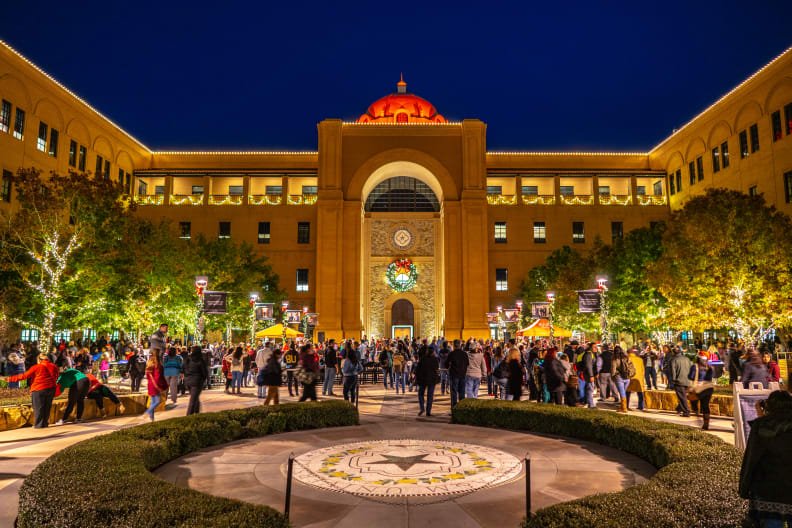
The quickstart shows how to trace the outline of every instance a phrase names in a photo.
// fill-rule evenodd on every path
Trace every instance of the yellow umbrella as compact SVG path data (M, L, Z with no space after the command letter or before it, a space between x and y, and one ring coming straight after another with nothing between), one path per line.
M262 330L261 330L256 333L256 338L284 338L284 328L282 324L277 324ZM285 333L285 337L289 338L304 337L304 334L286 326Z
M543 318L534 320L529 326L516 332L516 336L533 337L550 337L550 327L549 320ZM558 337L567 338L572 337L572 332L566 329L554 325L553 330L554 337Z

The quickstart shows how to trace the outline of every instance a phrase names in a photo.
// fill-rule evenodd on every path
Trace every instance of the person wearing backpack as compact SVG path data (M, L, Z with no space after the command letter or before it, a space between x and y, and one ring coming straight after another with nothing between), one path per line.
M629 352L628 359L633 367L631 371L629 381L626 390L626 406L628 410L631 392L638 392L638 411L644 411L645 370L644 361L638 354L637 348L631 348Z
M583 398L589 408L596 408L594 401L594 390L596 375L596 368L594 356L590 343L580 356L580 360L576 363L579 381L583 386Z
M507 396L508 370L508 366L502 349L496 345L492 359L492 363L494 367L492 370L492 375L494 383L494 395L496 399L504 400L509 399Z
M267 393L264 405L269 405L271 401L275 405L279 405L279 389L282 379L282 370L280 358L280 351L274 350L268 359L266 364L257 377L257 385L260 379L262 386L267 386Z
M390 380L391 388L393 388L394 382L392 372L392 356L387 343L386 343L379 355L378 360L380 366L382 370L384 388L388 389L388 383Z
M625 354L620 346L616 345L614 349L611 371L612 378L615 383L620 396L620 408L618 412L623 413L627 413L627 407L626 390L632 376L635 376L635 367Z
M401 386L402 394L405 394L405 379L406 375L405 368L407 360L403 351L404 345L400 342L392 357L392 372L396 394L399 392L399 386Z

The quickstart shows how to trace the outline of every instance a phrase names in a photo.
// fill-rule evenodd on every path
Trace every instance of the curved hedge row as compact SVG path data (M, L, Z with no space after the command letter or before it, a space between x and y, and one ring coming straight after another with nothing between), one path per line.
M290 404L216 412L166 420L118 431L82 442L58 452L40 464L24 482L20 490L18 527L23 528L37 527L66 528L78 526L103 527L235 527L239 526L286 527L290 525L281 513L271 508L213 496L173 485L153 475L151 471L167 462L200 449L242 439L289 431L359 424L357 410L345 401Z
M536 432L586 440L623 450L645 460L658 468L658 472L648 481L617 493L599 494L541 509L529 520L523 520L522 527L547 528L578 526L616 526L620 528L717 527L741 527L747 504L737 496L741 454L737 449L714 436L692 428L636 417L600 411L534 403L465 399L454 408L452 415L454 423Z

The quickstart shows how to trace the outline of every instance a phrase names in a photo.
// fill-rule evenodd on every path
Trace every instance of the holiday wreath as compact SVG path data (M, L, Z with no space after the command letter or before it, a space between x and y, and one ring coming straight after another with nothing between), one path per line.
M415 285L417 281L418 275L417 269L414 263L409 259L404 258L395 260L389 264L386 273L386 281L391 288L397 292L405 292L411 290Z

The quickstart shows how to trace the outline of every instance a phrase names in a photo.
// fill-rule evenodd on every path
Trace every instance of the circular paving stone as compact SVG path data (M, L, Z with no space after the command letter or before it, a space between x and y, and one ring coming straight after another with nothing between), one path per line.
M466 493L505 483L519 476L522 471L522 462L514 456L499 450L472 444L442 441L400 439L339 444L308 452L295 458L294 477L301 482L322 489L362 496L394 497L399 496L427 496Z

